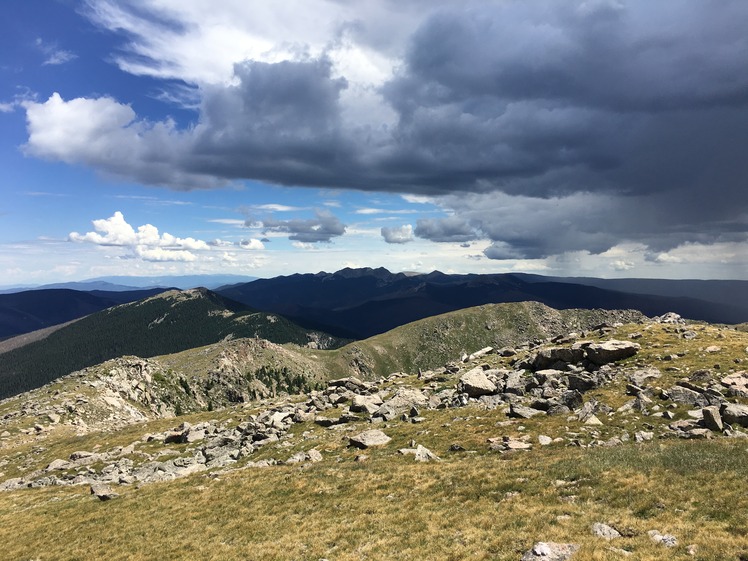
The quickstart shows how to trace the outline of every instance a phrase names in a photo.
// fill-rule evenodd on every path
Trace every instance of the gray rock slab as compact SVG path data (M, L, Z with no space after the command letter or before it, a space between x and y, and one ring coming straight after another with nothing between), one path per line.
M592 343L586 347L586 354L588 359L595 364L602 365L621 360L635 355L641 348L639 344L628 341L613 340L597 343Z
M372 447L383 446L390 442L391 438L381 431L376 429L365 431L349 438L349 444L361 449L366 449Z

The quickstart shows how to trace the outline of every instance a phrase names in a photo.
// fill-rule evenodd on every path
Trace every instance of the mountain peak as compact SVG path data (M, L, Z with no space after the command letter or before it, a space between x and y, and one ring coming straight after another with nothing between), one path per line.
M374 277L380 279L388 279L397 276L384 267L374 268L367 267L361 268L353 268L347 267L334 273L333 276L343 278L351 278Z

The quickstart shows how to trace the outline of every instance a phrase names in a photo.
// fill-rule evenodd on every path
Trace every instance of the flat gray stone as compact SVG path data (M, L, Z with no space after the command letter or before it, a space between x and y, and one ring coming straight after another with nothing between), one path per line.
M349 439L350 446L351 445L361 449L365 449L370 447L383 446L390 442L391 438L381 431L376 429L372 429L351 437Z
M599 343L592 343L586 347L586 354L588 359L595 364L602 365L621 360L635 355L641 348L639 344L628 341L614 340L610 340Z
M518 404L511 404L510 407L509 417L528 419L534 416L539 415L544 415L546 412Z

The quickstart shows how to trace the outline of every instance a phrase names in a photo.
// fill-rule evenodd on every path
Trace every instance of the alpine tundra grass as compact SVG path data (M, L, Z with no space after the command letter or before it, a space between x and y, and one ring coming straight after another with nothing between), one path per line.
M724 376L743 373L748 356L748 333L723 326L694 323L683 325L643 322L579 334L579 339L637 341L640 351L614 366L622 372L657 367L661 376L652 382L649 412L626 408L633 398L624 375L584 392L584 403L605 404L595 413L599 423L586 423L576 413L515 418L507 415L508 408L473 400L462 406L427 408L371 424L366 415L326 428L312 418L291 424L286 433L234 462L168 481L114 485L118 498L103 502L90 495L89 485L43 486L0 492L0 559L12 561L109 559L304 560L517 560L537 541L579 544L574 560L748 559L748 437L736 426L730 439L716 432L703 439L687 439L670 425L694 420L700 409L663 397L675 383L690 378L715 384ZM108 452L130 449L127 456L136 466L151 460L191 457L196 445L154 438L184 423L231 427L283 403L303 405L309 396L279 396L275 398L86 432L64 422L36 431L24 416L3 421L8 434L0 438L0 481L34 472L44 477L48 464L80 450ZM476 367L508 369L544 346L517 348L513 357L492 353L442 371L392 375L375 382L380 392L390 396L403 389L433 394L454 389L461 374ZM376 427L393 439L384 446L361 450L349 446L349 437ZM442 460L419 463L407 451L421 444ZM613 526L622 536L608 541L592 533L595 522ZM320 413L328 420L347 414L349 404L341 400ZM101 474L109 459L61 473ZM675 536L677 542L673 548L651 540L650 531ZM312 450L321 453L321 461L285 462ZM20 403L8 399L0 405L0 414L5 415ZM496 448L503 441L522 443L528 450ZM50 394L67 392L63 378ZM746 397L737 395L728 400L746 404ZM397 345L409 343L400 333ZM316 350L320 362L328 355ZM330 351L335 362L341 351Z

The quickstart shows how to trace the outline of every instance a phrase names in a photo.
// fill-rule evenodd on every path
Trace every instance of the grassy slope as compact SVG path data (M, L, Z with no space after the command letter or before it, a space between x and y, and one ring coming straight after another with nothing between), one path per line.
M748 497L745 492L748 462L745 445L733 442L629 445L612 450L546 449L504 457L485 455L447 457L443 463L420 465L393 452L411 436L398 434L390 449L372 452L368 463L352 462L353 453L330 444L324 449L342 458L307 467L281 467L234 472L217 478L197 477L138 488L122 488L120 499L102 504L87 494L87 488L33 490L0 495L0 517L4 559L108 560L189 559L221 560L314 559L434 559L515 560L537 540L573 541L583 546L576 559L618 559L622 556L608 551L609 543L590 535L590 525L601 520L627 530L633 537L616 540L614 546L629 548L639 560L691 559L684 547L694 543L698 549L697 559L737 559L739 554L748 552ZM682 545L671 552L651 543L646 533L651 528L677 535Z
M424 370L439 367L450 361L458 359L464 353L469 354L487 346L497 348L514 345L530 340L589 329L611 317L611 313L604 310L555 310L537 302L491 304L465 309L420 320L368 339L352 343L344 347L320 355L327 363L330 370L339 375L349 375L351 364L356 363L363 376L378 376L397 371L415 372L420 368ZM622 312L631 321L644 317L637 312Z
M422 412L426 419L422 424L391 422L384 429L394 440L386 447L368 452L368 462L354 462L357 452L345 447L345 436L370 427L362 422L336 432L308 424L295 426L288 444L264 448L252 459L290 457L295 451L317 448L325 458L320 464L239 470L212 477L203 475L140 487L120 487L121 498L104 504L90 497L87 487L35 489L0 494L0 539L5 544L0 558L19 561L33 558L63 560L118 559L294 560L327 558L342 561L364 559L515 560L538 539L579 543L583 547L574 559L614 560L625 557L608 549L612 546L632 551L635 559L742 559L748 552L748 448L745 440L684 441L666 438L643 444L630 443L614 448L579 448L561 443L504 456L487 450L486 438L508 435L537 441L539 433L554 437L577 433L583 443L641 429L646 422L658 434L666 420L635 415L603 417L603 427L587 427L565 418L536 418L500 426L508 420L503 412L466 408ZM624 338L641 329L642 351L626 364L656 365L664 372L657 384L664 388L696 369L709 368L716 376L741 368L747 359L748 334L701 325L692 326L698 337L689 341L680 338L672 326L623 326L612 337ZM105 433L25 444L23 450L6 446L2 455L39 466L72 450L128 444L144 433L177 425L173 418L130 428L123 433ZM396 453L414 439L445 459L440 463L418 464ZM622 381L586 395L615 407L627 400ZM630 536L610 543L591 535L590 526L596 522L610 523ZM251 411L245 407L183 418L193 422L210 417L238 422ZM651 528L678 536L679 546L670 551L651 542L646 533ZM687 418L686 406L673 407L676 419ZM394 385L420 385L413 377L396 381ZM468 452L449 452L452 442L459 442ZM706 346L720 345L717 353L705 353ZM500 367L504 360L491 355L491 364ZM686 546L697 545L696 556L688 555ZM663 362L662 357L680 353L683 357Z

